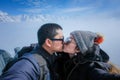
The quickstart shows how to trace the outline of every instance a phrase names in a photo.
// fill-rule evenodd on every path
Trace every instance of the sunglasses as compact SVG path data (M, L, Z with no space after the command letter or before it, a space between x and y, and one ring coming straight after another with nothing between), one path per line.
M64 42L64 38L59 39L55 38L53 38L49 40L56 41L60 41Z
M73 40L69 37L67 37L64 42L67 44L68 44Z

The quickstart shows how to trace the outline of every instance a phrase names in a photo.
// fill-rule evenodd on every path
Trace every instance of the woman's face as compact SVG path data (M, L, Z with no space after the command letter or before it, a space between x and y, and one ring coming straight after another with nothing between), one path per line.
M65 40L64 47L63 51L70 54L74 54L78 52L77 46L75 41L72 35L69 36L71 37L69 37Z

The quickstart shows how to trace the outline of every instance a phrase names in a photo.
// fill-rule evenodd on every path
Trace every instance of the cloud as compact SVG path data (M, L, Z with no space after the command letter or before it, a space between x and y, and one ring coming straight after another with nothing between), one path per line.
M48 14L45 15L39 14L35 15L37 14L33 15L35 14L31 15L26 15L28 14L20 15L12 16L5 12L0 11L0 23L4 23L13 22L49 22L63 20L69 18L67 17L60 16L50 15L46 15Z
M39 0L27 0L27 4L31 6L40 7L41 4L43 4L43 2Z
M0 22L14 22L14 18L13 18L10 16L5 12L0 11Z
M21 10L28 13L37 14L43 13L41 12L45 9L37 8L30 9L32 8L29 8Z
M31 7L35 7L40 8L41 7L46 4L46 0L13 0L14 2L18 2L18 3L23 5L26 6L24 5ZM45 7L46 6L44 6L44 7Z
M84 7L77 7L73 8L69 8L63 9L62 8L61 13L65 13L76 12L80 12L85 11L90 9L92 8Z
M20 5L18 6L24 6L24 8L21 8L23 7L16 9L19 11L25 12L26 13L27 12L29 14L37 14L42 12L47 11L46 9L50 8L50 5L48 5L47 0L14 0L12 1L16 3Z
M26 22L24 21L28 22L32 22L33 20L33 22L38 21L44 21L45 20L45 16L41 15L25 15L27 14L23 15L20 15L12 16L5 12L0 11L0 23L4 23L13 22Z

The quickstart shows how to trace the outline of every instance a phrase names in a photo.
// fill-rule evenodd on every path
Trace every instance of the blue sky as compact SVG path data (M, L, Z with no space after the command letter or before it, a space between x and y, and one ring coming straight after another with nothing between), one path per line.
M37 37L36 33L38 29L42 24L50 22L54 22L60 24L63 28L64 33L65 37L68 36L71 31L76 30L90 30L90 31L102 33L105 37L105 39L104 43L100 45L110 56L112 61L118 65L120 65L119 61L120 61L119 55L120 46L119 48L120 42L119 44L120 38L119 32L120 30L120 0L0 0L0 45L1 43L0 48L6 50L12 54L13 56L14 54L14 48L17 47L21 47L29 45L32 43L36 43L37 41Z
M11 15L28 14L44 14L59 15L57 14L65 15L69 13L71 14L75 14L79 15L85 13L83 14L88 13L98 13L105 12L109 11L116 14L116 12L120 12L119 11L120 6L119 5L120 1L118 0L113 0L115 1L111 0L58 0L60 1L56 0L1 0L0 3L0 10L4 12L6 12Z

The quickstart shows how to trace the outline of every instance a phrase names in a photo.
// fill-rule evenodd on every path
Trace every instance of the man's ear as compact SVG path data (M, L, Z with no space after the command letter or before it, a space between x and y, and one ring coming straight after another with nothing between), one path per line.
M45 44L49 47L51 47L52 41L50 39L46 39L45 42Z

